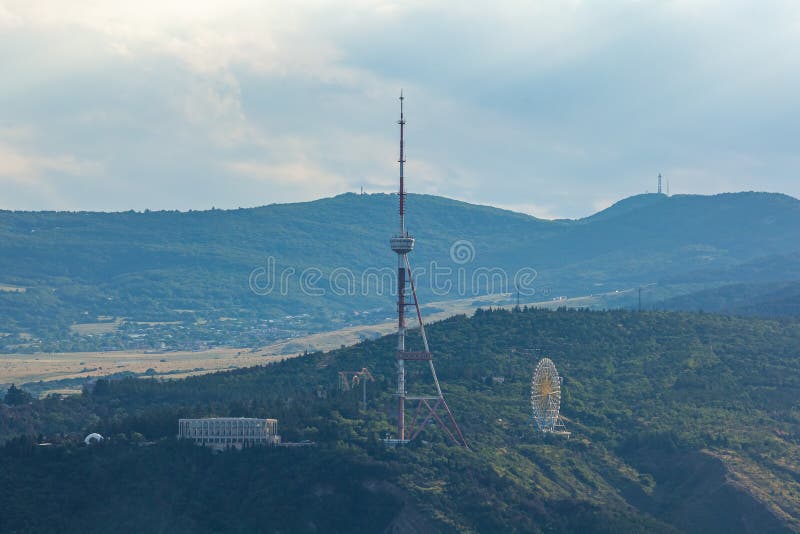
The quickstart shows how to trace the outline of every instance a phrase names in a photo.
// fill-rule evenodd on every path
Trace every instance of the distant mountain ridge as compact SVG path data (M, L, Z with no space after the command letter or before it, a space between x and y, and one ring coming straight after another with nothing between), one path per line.
M386 241L396 230L396 195L351 193L315 201L236 210L128 212L117 213L0 211L0 287L23 287L25 291L0 291L0 317L6 325L4 331L62 335L71 324L107 316L130 317L150 322L222 317L273 317L308 314L320 329L368 308L393 308L390 290L378 295L361 287L359 276L368 270L393 269L394 257ZM437 292L420 278L420 294L426 301L469 297L472 293L515 292L514 274L523 268L537 271L523 298L533 300L554 296L587 294L648 283L692 273L723 271L760 258L800 250L800 200L781 194L748 192L709 196L648 194L627 198L596 214L582 219L549 221L514 212L427 195L409 195L407 223L418 242L411 258L414 266L427 269L434 265L451 269L454 288L461 268L468 280L477 268L498 268L508 276L505 286ZM249 287L251 272L264 266L270 257L279 271L293 269L296 277L307 268L318 269L325 295L317 296L301 291L297 282L283 294L256 295ZM357 277L353 289L342 296L331 291L329 276L337 269L349 269ZM462 264L451 259L451 246L466 242L470 255Z

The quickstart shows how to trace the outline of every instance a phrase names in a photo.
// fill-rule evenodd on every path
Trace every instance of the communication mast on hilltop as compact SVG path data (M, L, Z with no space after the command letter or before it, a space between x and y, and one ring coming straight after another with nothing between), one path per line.
M658 175L658 194L662 194L662 176L660 172Z
M401 90L400 98L400 143L399 170L399 233L390 239L391 248L398 256L398 321L396 358L397 362L397 382L396 395L398 399L397 410L398 425L396 438L385 438L385 443L389 445L405 444L415 439L428 424L435 420L438 425L458 446L468 446L444 398L436 373L428 343L407 255L413 250L414 238L406 231L405 224L404 151L404 128L405 122L403 108L404 97ZM408 395L406 387L406 362L428 362L436 394L426 395ZM416 313L416 318L423 345L423 351L406 351L406 310L410 306ZM406 427L406 401L416 404L410 425ZM441 417L440 411L444 412L445 418Z

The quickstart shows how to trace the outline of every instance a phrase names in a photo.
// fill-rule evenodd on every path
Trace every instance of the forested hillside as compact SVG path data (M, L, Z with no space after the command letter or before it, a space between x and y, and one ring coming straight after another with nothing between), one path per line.
M126 348L200 348L213 345L256 346L277 338L359 322L375 322L391 315L393 255L386 240L395 232L396 196L383 194L365 195L348 194L312 202L247 209L182 212L69 213L0 211L0 351L112 350ZM702 288L686 285L726 283L732 268L765 258L797 251L800 228L800 201L782 194L741 193L710 196L644 195L628 198L586 219L548 221L508 211L424 195L409 195L407 224L418 240L411 260L418 269L418 288L424 301L471 297L478 294L521 292L523 303L565 295L587 295L661 281L664 296ZM774 281L792 280L797 261L771 272ZM100 333L70 326L98 322ZM460 241L459 256L451 256L451 248ZM269 288L268 270L275 284Z
M771 316L800 316L800 281L792 282L748 283L730 284L716 288L699 291L669 299L658 305L665 309L682 310L695 310L742 315Z
M142 524L150 531L195 532L262 528L271 532L377 531L412 526L430 531L521 532L577 530L615 532L780 532L800 529L800 320L768 320L693 313L559 310L479 311L473 318L459 316L430 326L429 335L445 394L469 442L470 451L452 447L433 426L408 448L386 449L379 440L394 430L391 414L394 368L392 336L323 354L313 354L270 366L168 382L145 380L100 381L81 396L0 407L0 435L6 442L0 458L0 485L13 490L0 493L0 531L82 530L95 523L126 532ZM284 440L313 440L317 446L293 450L257 449L217 455L174 441L179 416L276 416ZM550 356L564 377L562 409L572 439L542 436L532 429L529 418L529 381L537 358ZM359 411L360 391L338 391L338 371L358 369L368 365L377 379L368 385L368 411ZM91 430L112 438L96 449L73 444ZM408 371L413 393L427 374L422 368ZM285 513L290 500L296 513Z

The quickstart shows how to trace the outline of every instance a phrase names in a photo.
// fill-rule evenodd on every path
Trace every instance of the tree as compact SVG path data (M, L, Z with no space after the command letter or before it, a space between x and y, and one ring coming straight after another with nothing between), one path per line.
M33 400L33 396L26 391L16 387L14 384L12 384L5 395L4 402L11 406L16 406L29 403Z

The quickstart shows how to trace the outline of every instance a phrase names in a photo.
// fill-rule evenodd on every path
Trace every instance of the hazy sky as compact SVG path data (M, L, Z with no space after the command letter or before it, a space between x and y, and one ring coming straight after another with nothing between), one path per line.
M321 2L165 0L0 0L0 208L117 210L234 207L312 199L365 188L369 192L393 190L396 181L398 92L402 86L407 97L408 189L521 210L541 217L584 216L622 197L655 189L658 171L670 180L671 193L710 193L745 190L779 191L800 197L800 2L796 0L639 0L531 0L516 2L356 1Z

